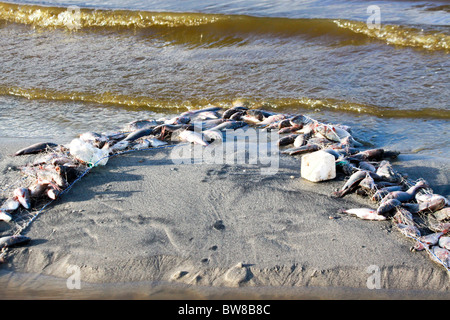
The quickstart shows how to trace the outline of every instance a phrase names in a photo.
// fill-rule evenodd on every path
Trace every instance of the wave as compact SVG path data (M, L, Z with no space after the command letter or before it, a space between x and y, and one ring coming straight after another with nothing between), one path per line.
M126 109L139 110L146 110L158 113L177 113L182 111L201 108L207 105L212 104L226 108L230 107L235 99L223 100L219 101L203 99L195 99L180 101L157 99L146 96L130 95L118 94L109 92L97 93L75 92L60 92L52 90L38 89L30 89L15 87L0 87L0 95L15 96L32 100L40 100L93 103L104 106L118 106ZM304 97L298 98L276 98L252 100L253 99L244 99L242 100L252 108L262 108L287 113L300 110L346 112L344 113L366 115L389 118L402 118L439 119L450 120L450 110L433 108L410 109L404 108L399 109L388 107L352 102L330 98L321 99Z
M186 34L193 32L200 35L207 34L233 38L237 35L249 36L256 35L265 37L326 36L342 38L350 40L377 40L390 45L419 48L431 51L443 50L450 51L450 35L440 30L423 31L422 29L398 25L381 25L380 29L370 29L365 22L348 20L316 19L299 19L237 15L137 11L129 10L112 10L92 9L73 7L50 7L35 5L24 5L0 2L0 21L23 24L43 28L64 28L72 30L102 29L106 28L143 29L151 29L156 32L169 29ZM193 41L200 37L191 37Z

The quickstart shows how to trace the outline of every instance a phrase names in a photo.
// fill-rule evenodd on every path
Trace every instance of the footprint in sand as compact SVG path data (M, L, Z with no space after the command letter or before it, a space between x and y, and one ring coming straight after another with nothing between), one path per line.
M224 279L227 284L231 286L237 287L239 286L250 279L250 273L247 267L244 266L242 262L241 262L236 265L228 270L225 274Z

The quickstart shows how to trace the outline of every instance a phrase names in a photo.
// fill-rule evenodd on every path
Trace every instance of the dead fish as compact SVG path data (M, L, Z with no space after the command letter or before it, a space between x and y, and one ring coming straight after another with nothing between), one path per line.
M61 176L60 171L57 170L56 167L52 166L48 166L46 167L40 169L42 170L38 170L36 174L38 179L44 183L49 184L53 182L57 184L60 187L67 187L68 184L66 180Z
M247 109L246 112L247 115L252 116L256 118L260 121L263 121L264 119L277 114L277 113L264 110L260 109Z
M436 232L442 232L446 230L450 230L450 222L439 222L429 219L428 222L428 228L433 231Z
M422 235L421 234L418 228L414 225L408 225L400 223L396 223L398 224L395 224L398 230L403 234L408 237L418 238Z
M343 155L336 150L335 150L331 148L327 147L327 148L322 149L323 151L328 153L335 157L335 160L337 160L343 157Z
M401 181L401 176L395 172L395 171L389 161L385 160L382 160L379 165L377 170L376 171L377 174L385 180L396 183Z
M297 115L292 117L288 120L290 121L292 126L296 125L302 127L305 125L313 122L312 119L306 116L302 115Z
M136 140L142 137L147 136L153 133L154 128L150 127L151 128L145 127L144 128L137 130L131 133L125 138L121 141L127 141L131 142Z
M312 136L315 132L315 130L314 130L317 124L316 122L311 122L302 126L300 130L297 130L297 133L307 134ZM327 138L322 138L325 139Z
M203 134L203 138L208 142L219 141L223 141L223 135L221 131L211 130L206 130L202 132Z
M301 129L301 127L299 126L295 126L296 125L292 126L286 127L281 128L278 132L278 134L282 134L291 133L295 132Z
M12 212L18 209L20 205L20 202L15 198L10 198L3 203L0 209L1 211L8 212Z
M367 173L367 171L358 171L354 173L353 173L344 185L340 190L332 193L333 198L334 197L338 197L340 198L356 189L361 181L366 177Z
M202 113L214 113L219 112L223 108L212 105L208 105L208 106L202 109L186 111L180 114L180 117L189 117L191 118L199 115Z
M188 124L191 120L191 118L186 116L177 116L175 117L164 121L164 124L174 125L179 124Z
M10 222L12 220L12 216L4 211L0 210L0 221Z
M397 187L400 186L396 183L394 183L386 181L377 181L374 176L373 176L376 181L377 187L379 189L385 188L388 187ZM398 190L399 191L402 189ZM376 176L376 173L375 174Z
M103 131L102 136L104 136L108 142L112 142L117 141L124 139L127 135L126 133L122 132L104 132ZM137 129L133 130L128 130L131 131L136 131Z
M240 112L248 110L249 109L243 106L236 106L229 109L228 109L223 113L222 118L224 119L228 119L234 114L238 112Z
M29 189L21 187L22 188L19 188L15 189L13 194L14 196L24 208L29 209L30 209L30 198L31 198Z
M109 153L112 154L117 152L120 151L124 150L129 147L130 143L129 141L123 140L121 141L119 141L111 145L108 144L103 147L107 146L109 149Z
M290 127L294 125L292 124L290 119L284 119L280 121L279 120L277 127L279 129L285 128L286 127ZM298 127L300 127L299 125Z
M145 140L149 141L150 146L153 147L158 147L169 144L165 141L163 141L159 139L154 136L150 136Z
M54 153L48 153L50 154L45 154L36 158L32 163L31 166L36 166L44 164L49 163L55 159L55 158L59 157L58 154Z
M336 132L335 128L331 126L324 124L319 124L315 127L314 131L321 136L331 141L340 142L341 139Z
M404 208L400 207L396 207L396 213L393 218L394 218L395 222L407 225L414 225L413 215L409 211Z
M184 141L192 143L197 144L204 146L208 146L208 144L207 142L203 140L203 137L201 133L188 130L183 130L183 131L179 133L178 138L182 141Z
M290 148L283 151L282 152L283 154L296 155L305 153L312 152L320 150L320 148L318 145L314 144L308 144L301 147L295 148Z
M433 194L429 193L430 194L425 194L417 193L415 197L415 198L418 203L422 203L431 201L431 200L439 198L439 199L443 199L443 200L445 203L445 205L448 205L448 201L447 198L437 194Z
M86 132L82 134L79 137L82 141L87 142L91 144L95 147L101 149L103 146L107 141L106 137L102 136L102 135L95 132Z
M35 154L46 151L47 150L50 148L54 148L58 146L58 144L47 142L43 143L37 143L30 146L22 149L18 151L14 154L14 156L27 155L31 154Z
M287 116L284 114L275 114L268 117L261 121L258 125L263 127L269 125L273 123L278 122L284 119L286 119Z
M227 121L210 129L210 130L214 130L219 131L230 129L231 130L235 130L244 127L248 125L245 121Z
M277 143L279 147L280 146L283 146L288 145L294 143L295 140L298 135L299 134L293 134L286 136L279 139Z
M146 139L142 139L141 141L133 146L133 149L137 150L141 150L146 149L150 147L150 142Z
M433 214L438 221L447 220L445 219L450 219L450 207L444 207L446 208L442 208L442 209L435 212Z
M420 251L425 249L425 246L429 247L437 244L441 236L447 232L437 232L425 236L421 236L411 250Z
M450 237L448 236L442 236L444 237L440 237L439 242L439 246L445 249L450 250Z
M419 211L419 205L416 203L402 203L402 207L406 208L409 211L414 214L417 214Z
M388 213L395 208L400 206L401 204L401 202L399 200L395 199L390 199L381 203L377 210L377 213L382 215Z
M247 109L245 115L242 116L242 120L249 124L256 125L260 124L265 118L265 114L262 110L256 109ZM267 117L271 115L272 114L268 115L267 116Z
M430 252L428 252L431 259L435 262L442 264L446 267L450 267L450 251L446 249L442 248L438 246L434 246L430 249L431 253L433 254L430 254Z
M44 183L38 180L38 181L31 186L29 187L30 193L31 198L40 198L46 191L48 187L48 183Z
M336 163L336 169L337 169L343 172L345 175L350 176L357 171L361 171L360 170L347 160L341 160L337 162Z
M376 190L376 185L374 180L366 170L366 176L359 184L359 186L365 190L367 192L373 191Z
M155 120L136 120L129 123L122 129L124 132L128 132L140 130L140 129L154 127L158 125L158 122Z
M245 112L243 112L239 111L239 112L234 113L229 119L233 121L243 121L243 117L245 114Z
M378 161L382 159L384 154L384 149L372 149L368 150L362 151L349 157L349 160L354 161L369 161L376 160Z
M373 172L376 172L376 170L375 166L374 166L368 162L364 161L360 161L362 162L359 162L358 167L362 170Z
M0 237L0 248L8 247L19 244L24 243L30 241L30 238L22 235L14 235L10 236Z
M343 210L340 212L357 216L359 218L367 220L378 220L376 221L386 220L386 217L382 215L377 214L376 210L375 210L368 208L354 208L356 209L351 209Z
M408 202L414 199L416 194L419 190L424 188L428 188L428 184L424 181L420 181L415 184L415 185L411 187L406 191L394 191L387 194L382 200L382 202L392 199L395 199L401 202Z
M439 210L443 208L448 204L448 201L444 196L433 194L427 201L419 203L419 212L425 213L426 212L434 212Z
M389 187L385 187L381 189L378 190L371 198L372 201L380 201L389 193L395 191L400 191L402 190L402 186L393 186Z
M309 134L298 134L293 143L294 147L301 147L307 144L307 140L309 136Z
M58 197L61 192L61 189L54 185L50 184L47 189L46 192L47 196L51 199L54 200Z

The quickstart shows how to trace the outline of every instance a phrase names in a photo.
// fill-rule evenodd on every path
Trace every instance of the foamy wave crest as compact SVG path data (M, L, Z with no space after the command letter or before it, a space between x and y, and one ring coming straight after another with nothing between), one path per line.
M95 93L77 92L61 92L53 90L43 89L31 89L15 87L0 86L0 95L16 96L32 100L42 100L92 103L112 106L136 110L147 110L162 113L176 113L182 111L201 108L207 105L212 104L225 108L230 107L233 103L234 99L226 100L210 100L203 98L179 101L167 99L158 99L146 96L120 94L108 92ZM352 114L365 114L378 117L395 118L411 118L450 119L450 110L431 108L412 109L404 108L399 109L375 105L371 105L341 100L330 98L320 99L305 97L298 98L274 98L259 100L247 99L243 101L251 108L259 108L270 109L288 113L299 109L315 111L329 111L344 112Z
M335 20L336 25L342 28L347 29L359 34L363 34L369 37L384 41L388 44L410 47L418 47L429 50L450 50L450 36L442 33L425 32L421 30L409 27L394 25L382 25L380 29L374 28L369 28L366 23L346 20Z

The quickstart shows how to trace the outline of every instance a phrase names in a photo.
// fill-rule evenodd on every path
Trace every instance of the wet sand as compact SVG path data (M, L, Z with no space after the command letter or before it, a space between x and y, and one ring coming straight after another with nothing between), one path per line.
M367 221L337 213L339 209L375 205L365 198L352 194L340 199L330 197L331 192L343 184L342 178L322 183L311 183L300 178L300 157L280 156L278 173L262 176L259 165L241 164L174 164L170 157L171 148L136 152L110 158L106 166L95 168L62 197L48 207L24 233L33 240L28 244L11 250L1 268L1 290L21 293L27 299L27 285L46 299L46 292L55 292L57 298L67 298L76 293L66 287L70 265L79 268L82 286L75 297L100 297L115 298L124 294L130 298L231 298L235 297L274 298L357 298L364 297L384 299L393 295L405 298L450 298L450 281L446 270L429 259L425 252L409 252L413 243L397 232L390 221ZM394 164L396 169L409 174L411 179L425 178L435 192L449 197L450 160L402 154ZM2 186L19 177L15 167L32 161L33 156L11 157L12 152L38 141L27 139L5 139L1 139L0 166ZM368 280L374 267L379 270L381 290L368 290ZM8 234L9 225L0 221L2 234ZM0 296L6 298L10 296L3 291Z

